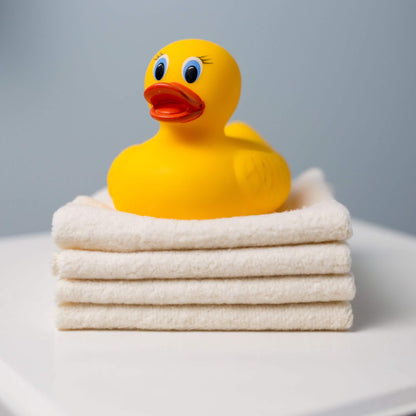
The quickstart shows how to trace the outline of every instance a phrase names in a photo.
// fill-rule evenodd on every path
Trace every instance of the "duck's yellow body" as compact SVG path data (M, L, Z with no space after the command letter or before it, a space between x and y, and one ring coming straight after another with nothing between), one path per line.
M241 83L240 74L236 62L224 49L210 42L199 40L186 40L173 43L164 48L149 65L145 80L145 98L149 101L152 116L161 123L160 130L152 139L124 150L113 162L108 175L108 187L115 206L119 210L152 217L183 219L204 219L269 213L274 211L284 203L290 191L290 172L285 160L276 152L247 124L238 121L224 126L238 104Z

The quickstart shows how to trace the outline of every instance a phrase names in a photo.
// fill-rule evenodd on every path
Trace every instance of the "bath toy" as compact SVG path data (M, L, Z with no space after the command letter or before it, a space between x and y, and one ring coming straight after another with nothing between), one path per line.
M238 104L241 86L241 77L237 63L227 51L216 44L204 40L188 39L172 43L161 49L150 62L145 75L144 96L150 107L150 115L160 123L160 128L155 136L144 143L127 148L114 160L108 174L108 188L116 209L136 214L163 218L186 219L204 219L270 213L279 208L287 199L290 189L290 171L284 159L250 126L242 122L227 123Z

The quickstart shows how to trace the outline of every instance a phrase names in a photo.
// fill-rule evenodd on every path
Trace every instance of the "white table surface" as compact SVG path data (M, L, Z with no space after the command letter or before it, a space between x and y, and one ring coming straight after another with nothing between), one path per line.
M358 295L353 303L355 321L352 330L346 333L317 332L313 333L289 332L274 333L180 332L90 331L59 332L54 329L53 319L55 278L51 275L51 259L54 248L49 235L43 234L0 239L0 415L175 415L206 415L337 414L395 414L416 412L416 238L359 221L354 221L354 236L351 242Z

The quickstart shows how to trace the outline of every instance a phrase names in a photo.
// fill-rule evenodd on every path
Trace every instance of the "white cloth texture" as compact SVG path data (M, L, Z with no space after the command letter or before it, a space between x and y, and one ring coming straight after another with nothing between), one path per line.
M287 202L279 211L271 214L203 220L179 220L154 218L116 211L106 190L98 193L93 197L81 196L57 210L53 217L52 234L56 244L63 249L76 249L121 252L133 252L145 250L200 249L269 246L336 241L345 240L351 236L350 216L348 210L334 199L321 171L314 167L301 175L293 182L292 189Z
M345 207L334 199L320 169L310 169L294 181L289 199L279 211L271 214L204 220L180 220L155 218L135 215L115 210L106 188L91 197L81 196L61 208L54 214L52 232L56 244L62 250L55 254L53 269L57 277L57 329L215 330L347 330L352 324L352 310L349 301L354 298L356 289L351 269L351 248L344 242L352 235L349 212Z
M353 275L343 275L325 276L252 278L236 279L164 279L125 281L119 280L115 281L59 279L57 285L56 298L58 303L72 303L158 305L205 304L275 304L343 301L352 300L355 295L355 287Z
M54 266L54 273L61 278L86 279L128 279L181 278L250 277L288 275L343 274L349 272L351 264L350 249L348 245L344 243L319 244L267 247L206 250L151 251L131 253L118 253L78 250L63 250L55 255Z
M183 306L109 305L69 304L58 306L56 318L57 327L62 330L77 329L129 329L152 330L220 330L232 331L252 330L346 330L351 327L353 318L350 302L327 302L325 303L313 303L274 305L189 305Z

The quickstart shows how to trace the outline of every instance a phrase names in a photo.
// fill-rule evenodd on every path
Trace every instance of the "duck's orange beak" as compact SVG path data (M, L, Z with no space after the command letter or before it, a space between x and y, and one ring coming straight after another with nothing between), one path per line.
M190 89L178 83L174 82L169 83L163 82L158 82L148 87L144 92L144 97L152 106L150 110L150 115L155 119L159 121L178 122L187 122L195 119L201 116L204 110L205 105L201 98L194 92Z

